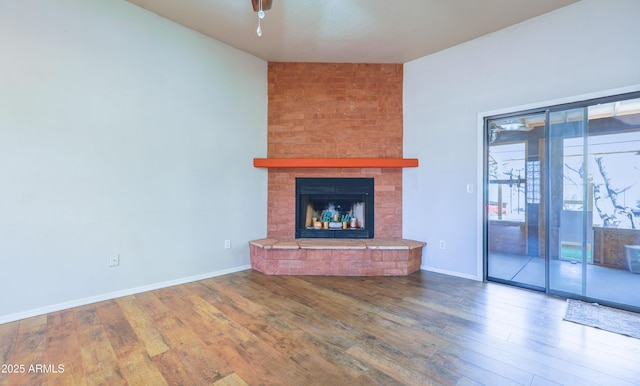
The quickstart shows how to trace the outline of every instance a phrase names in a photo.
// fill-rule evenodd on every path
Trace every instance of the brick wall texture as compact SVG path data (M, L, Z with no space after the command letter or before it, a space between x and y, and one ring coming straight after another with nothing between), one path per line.
M275 63L268 64L268 158L403 158L403 129L402 100L403 66L398 64ZM274 169L269 169L268 184L268 237L295 237L295 177L371 177L375 179L375 237L402 237L402 169L373 168L357 169Z
M269 275L330 275L353 276L391 276L408 275L420 269L422 253L422 247L413 249L395 250L381 250L363 249L351 250L345 249L341 250L287 249L266 249L251 245L250 250L252 268Z

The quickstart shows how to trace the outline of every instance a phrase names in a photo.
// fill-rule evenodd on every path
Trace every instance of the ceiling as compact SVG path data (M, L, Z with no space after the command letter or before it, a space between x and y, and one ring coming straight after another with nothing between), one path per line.
M579 1L575 0L325 0L275 0L262 22L262 37L256 36L257 13L253 11L251 0L127 0L132 3L168 19L268 61L287 62L384 63L404 63L476 38Z

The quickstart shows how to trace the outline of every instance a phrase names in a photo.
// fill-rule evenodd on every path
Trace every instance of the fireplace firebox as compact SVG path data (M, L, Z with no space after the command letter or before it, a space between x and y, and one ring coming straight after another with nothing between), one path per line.
M296 178L296 238L374 238L374 178Z

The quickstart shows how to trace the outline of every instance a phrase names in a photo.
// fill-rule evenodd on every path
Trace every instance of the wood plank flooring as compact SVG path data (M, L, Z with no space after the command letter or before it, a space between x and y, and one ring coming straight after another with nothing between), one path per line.
M121 298L0 325L0 385L404 385L640 385L640 340L563 321L566 300L494 283L483 283L421 271L406 277L359 277L267 276L251 270Z

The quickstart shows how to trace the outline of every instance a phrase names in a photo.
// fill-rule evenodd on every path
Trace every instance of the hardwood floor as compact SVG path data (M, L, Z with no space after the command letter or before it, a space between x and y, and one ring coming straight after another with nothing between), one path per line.
M450 384L471 385L640 385L640 340L562 321L566 300L493 283L482 283L422 271L407 277L362 277L268 276L252 271L245 271L201 281L139 294L0 325L0 384L5 385L301 385Z

